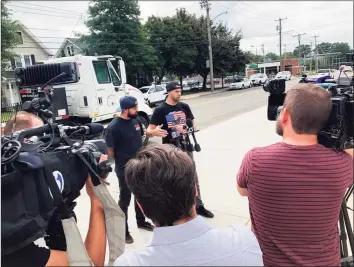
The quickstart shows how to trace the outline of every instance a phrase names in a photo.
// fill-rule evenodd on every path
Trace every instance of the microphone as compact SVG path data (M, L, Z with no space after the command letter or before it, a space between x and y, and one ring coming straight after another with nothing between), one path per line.
M200 152L201 150L201 148L196 139L194 132L193 123L191 119L187 119L186 123L188 127L188 128L192 129L191 133L195 144L195 150L196 152Z
M88 124L81 126L64 126L62 127L65 132L69 132L73 133L74 131L77 135L78 134L95 135L103 133L104 127L102 124L98 123L88 123Z
M178 138L180 137L180 133L179 132L176 128L172 128L171 131L172 140L173 139L176 141L177 147L181 149L181 145L179 140Z

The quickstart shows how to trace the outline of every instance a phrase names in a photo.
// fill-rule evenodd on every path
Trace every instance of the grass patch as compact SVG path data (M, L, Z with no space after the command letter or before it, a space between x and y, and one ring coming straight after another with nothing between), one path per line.
M6 112L1 112L1 123L6 123L14 114L14 112L8 112L4 111Z

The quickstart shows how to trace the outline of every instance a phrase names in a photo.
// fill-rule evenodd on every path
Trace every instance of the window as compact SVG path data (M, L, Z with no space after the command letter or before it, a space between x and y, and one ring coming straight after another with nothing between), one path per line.
M23 41L22 32L16 32L20 38L20 44L23 44Z
M15 67L17 68L22 67L22 61L20 56L16 56L18 57L15 57Z
M28 55L24 55L24 58L25 66L31 66L32 65L30 56Z
M106 61L93 61L93 65L95 72L97 81L99 84L110 83L111 83L111 81L109 71L107 66Z
M71 54L70 47L67 47L67 55L70 56Z
M163 87L158 85L157 87L156 85L156 92L160 92L165 90L164 89Z
M113 85L118 86L122 85L121 84L121 80L116 73L113 66L109 61L108 63L109 73L110 73L113 84Z

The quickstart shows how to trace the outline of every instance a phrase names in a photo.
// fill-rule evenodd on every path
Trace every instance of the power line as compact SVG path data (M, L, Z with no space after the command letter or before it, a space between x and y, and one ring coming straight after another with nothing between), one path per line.
M76 12L70 10L55 8L47 6L40 5L36 4L32 4L31 2L31 4L24 2L20 1L16 1L16 3L21 3L26 5L35 6L42 7L54 10L56 11L59 10L67 12L74 13L80 15L81 15L84 13Z
M22 6L12 5L14 4L8 4L9 7L21 8L26 9L36 10L38 11L53 12L52 10L48 10L35 8ZM56 10L54 11L57 13L69 14L68 13L67 11L61 11L63 12ZM72 14L74 14L73 12Z
M277 25L276 30L279 31L279 51L280 53L279 54L281 59L282 53L282 20L286 20L288 18L280 18L277 20L274 21L279 21L279 25Z
M80 17L73 17L65 16L61 16L50 14L45 14L37 13L33 12L21 11L10 9L10 11L21 13L25 13L39 15L54 17L63 17L68 18L75 19L75 20L79 18Z

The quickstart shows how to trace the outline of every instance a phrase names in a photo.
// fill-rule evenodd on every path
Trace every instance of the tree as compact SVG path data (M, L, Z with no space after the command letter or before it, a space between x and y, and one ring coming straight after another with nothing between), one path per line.
M168 66L170 72L174 72L179 78L182 87L182 80L184 76L194 73L195 59L197 55L196 40L195 42L196 37L195 33L193 29L193 24L196 20L196 16L188 14L184 8L177 10L177 11L170 24L171 28L169 30L174 36L170 38L169 46L170 50L171 60Z
M238 71L246 65L246 57L239 48L241 36L240 31L233 35L231 31L227 27L227 26L221 23L214 25L211 21L211 32L213 52L213 61L215 73L219 73L222 77L227 72L240 72ZM206 80L210 70L206 65L206 63L209 58L209 54L207 36L206 37L207 19L202 15L194 24L196 36L200 36L201 43L197 45L198 52L195 65L195 71L203 77L203 88L205 90Z
M326 54L326 53L330 53L332 48L332 43L324 42L321 43L317 45L317 46L319 53Z
M169 30L172 26L171 25L172 22L170 18L166 17L162 18L160 17L150 16L144 26L144 30L150 43L151 43L154 50L155 56L156 54L157 59L154 65L154 73L158 78L157 84L160 84L163 78L167 74L170 64L171 66L171 57L169 56L170 50L169 52L168 44L170 40Z
M307 44L303 45L300 45L300 57L305 57L310 54L311 54L311 46ZM298 59L299 55L299 46L298 46L294 49L293 54L293 55L297 57Z
M341 42L343 43L335 42L337 43L332 43L331 49L330 52L332 53L339 52L343 55L347 55L345 54L350 53L351 49L348 43L345 43Z
M296 56L291 52L284 52L286 53L282 53L282 59L293 59L298 57Z
M148 42L139 19L140 12L137 0L123 0L117 1L97 0L93 0L93 5L89 7L89 19L85 22L90 31L90 35L81 37L83 41L88 43L90 53L105 54L110 54L116 56L120 56L125 60L128 75L132 76L139 72L146 72L151 70L157 60L153 49Z
M271 52L265 55L266 60L267 59L271 59L272 61L276 61L280 59L280 57L276 54L272 52Z
M1 1L1 69L5 71L7 64L7 62L11 60L15 55L12 50L14 48L19 44L21 40L19 35L15 32L17 27L16 22L11 20L9 16L11 16L10 15L7 8L5 4L9 2L5 0Z

